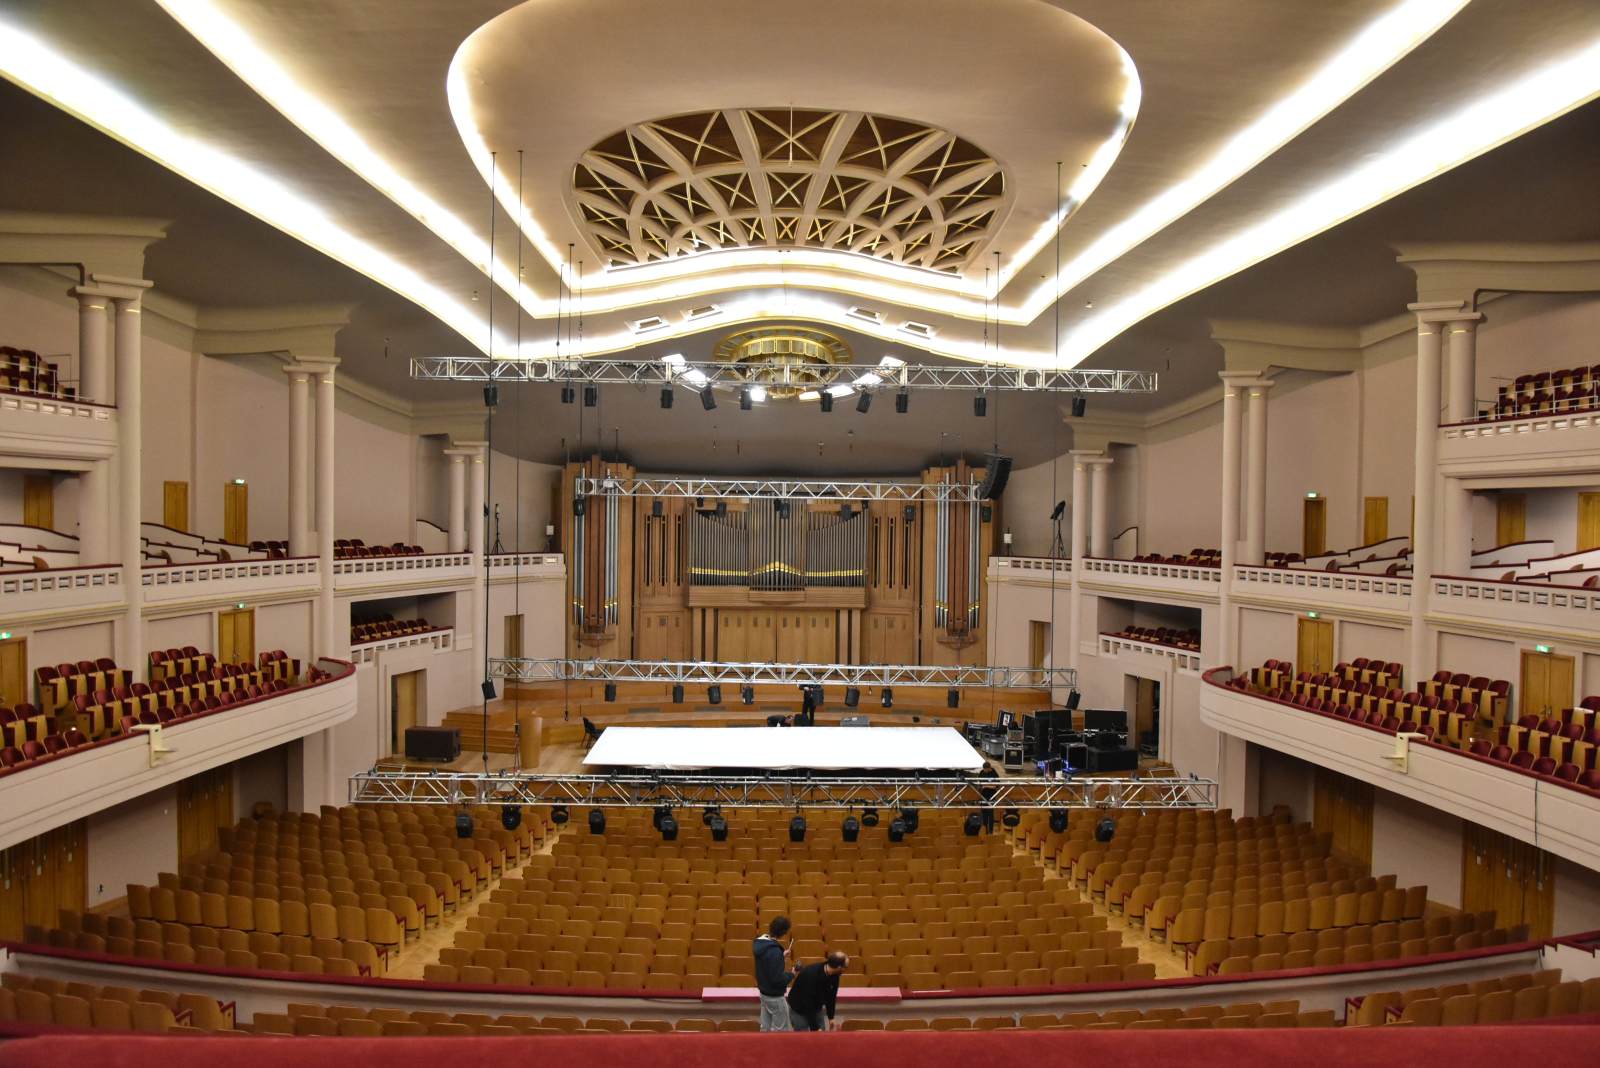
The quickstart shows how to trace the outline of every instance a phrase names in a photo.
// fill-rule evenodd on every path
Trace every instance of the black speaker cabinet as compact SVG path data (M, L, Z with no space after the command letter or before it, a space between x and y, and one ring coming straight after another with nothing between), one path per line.
M460 731L456 728L436 727L410 727L405 732L405 754L408 759L421 760L432 760L446 762L457 759L461 753Z
M981 500L996 500L1001 497L1008 481L1012 465L1012 457L991 453L986 458L985 476L980 486L978 495Z
M1137 771L1139 758L1137 751L1131 748L1109 749L1099 749L1091 747L1087 753L1090 771Z

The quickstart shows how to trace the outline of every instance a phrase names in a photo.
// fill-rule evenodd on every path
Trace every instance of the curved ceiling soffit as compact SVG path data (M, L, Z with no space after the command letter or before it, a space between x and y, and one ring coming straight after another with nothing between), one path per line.
M496 195L552 269L562 270L572 245L588 261L580 278L586 293L638 304L688 292L709 276L774 266L808 271L804 286L847 292L861 280L896 287L907 305L982 318L987 299L985 247L1000 251L1008 266L1036 255L1114 163L1138 110L1139 80L1126 51L1093 25L1042 0L872 0L816 0L804 5L773 5L753 20L746 0L696 0L692 28L683 22L683 6L636 0L528 0L485 23L462 43L451 64L448 93L458 133L487 184L491 148L499 152ZM970 248L928 247L940 226L815 230L816 211L780 212L790 151L797 147L786 135L791 105L800 127L888 142L915 129L925 132L915 146L925 156L947 146L971 146L1000 176L996 210ZM742 147L740 165L764 190L744 220L717 230L713 211L696 214L695 194L672 203L661 187L677 179L705 188L692 166L676 171L696 149L684 140L667 152L652 144L638 220L655 211L654 226L612 212L599 226L624 238L608 245L595 236L582 166L601 145L675 120L696 113L756 132ZM788 61L803 72L803 97L772 108L774 77ZM1064 212L1057 191L1057 161L1078 164ZM662 41L681 41L691 32L701 37L694 50L664 51ZM882 138L865 121L868 117L906 124ZM516 152L522 149L524 204L516 204ZM761 139L762 114L776 119L778 136Z

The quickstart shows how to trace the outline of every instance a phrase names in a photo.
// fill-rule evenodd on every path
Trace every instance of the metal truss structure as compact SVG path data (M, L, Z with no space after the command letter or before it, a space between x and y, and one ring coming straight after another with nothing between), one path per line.
M895 777L793 776L736 776L701 774L546 775L511 772L493 774L375 770L351 777L349 797L352 803L443 805L563 805L602 808L673 806L681 808L966 809L994 809L1165 810L1217 808L1219 792L1216 780L1193 778L977 778L940 773L936 775Z
M578 476L574 482L574 496L609 495L621 497L672 497L716 499L751 499L869 501L979 503L981 485L976 482L921 483L907 482L815 480L615 477Z
M582 384L678 385L697 391L710 386L744 387L748 386L816 388L815 368L807 368L810 377L789 382L786 370L736 362L635 361L595 358L552 360L527 360L444 356L411 358L411 376L418 380ZM1087 393L1155 393L1157 388L1157 373L1131 370L1049 369L983 365L927 365L905 364L893 367L849 365L828 369L837 385L863 391L891 389L1038 392Z
M489 660L490 676L514 682L606 681L738 685L742 684L815 685L858 687L930 687L950 689L1023 688L1076 688L1075 669L989 666L875 664L871 665L647 660L600 660L505 658Z

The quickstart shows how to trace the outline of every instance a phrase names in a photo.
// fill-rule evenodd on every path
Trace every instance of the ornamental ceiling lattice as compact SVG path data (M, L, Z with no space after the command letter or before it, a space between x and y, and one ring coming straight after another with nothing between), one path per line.
M846 251L948 273L957 273L975 261L1004 215L1009 188L999 164L975 145L947 131L916 122L864 113L776 108L700 112L638 123L605 138L583 153L573 173L574 208L587 239L610 267L626 267L722 249L753 247L803 247Z

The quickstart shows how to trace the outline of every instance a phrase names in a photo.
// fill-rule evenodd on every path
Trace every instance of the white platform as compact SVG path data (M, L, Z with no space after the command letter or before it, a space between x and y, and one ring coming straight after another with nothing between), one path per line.
M726 727L609 727L605 729L585 758L584 765L672 770L746 769L773 770L818 769L978 771L986 761L956 729L948 727Z

